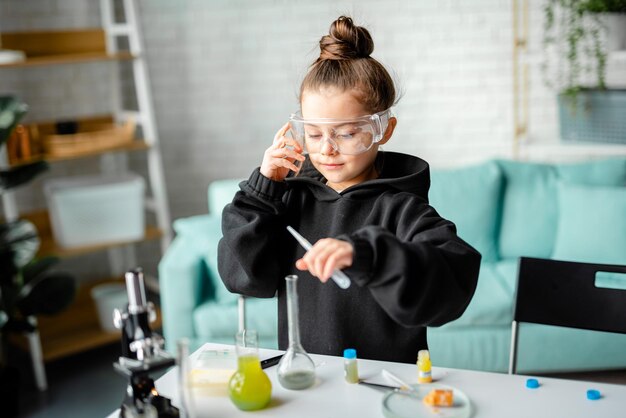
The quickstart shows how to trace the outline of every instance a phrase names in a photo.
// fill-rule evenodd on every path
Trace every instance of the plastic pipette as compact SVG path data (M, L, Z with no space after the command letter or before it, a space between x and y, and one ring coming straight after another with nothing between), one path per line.
M387 379L395 383L400 385L400 390L405 390L411 392L415 391L415 389L409 384L394 374L385 369L382 370L382 375Z
M351 283L349 277L339 270L334 270L331 276L333 280L340 288L345 289L349 288ZM302 236L293 228L291 226L287 226L287 229L291 234L307 252L312 248L311 243Z

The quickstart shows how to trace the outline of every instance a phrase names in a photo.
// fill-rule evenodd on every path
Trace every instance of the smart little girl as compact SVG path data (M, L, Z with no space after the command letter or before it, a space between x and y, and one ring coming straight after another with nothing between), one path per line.
M219 244L219 272L227 288L233 292L256 297L272 297L277 293L279 301L279 348L287 349L288 339L284 276L298 273L301 342L309 353L341 355L345 347L355 348L361 358L414 363L418 350L427 349L426 327L442 325L459 317L470 302L476 286L481 255L457 236L454 224L444 219L428 204L429 166L424 160L413 156L379 150L392 138L397 120L390 111L396 100L396 90L392 79L383 65L371 57L374 47L369 31L354 24L351 18L342 16L332 23L329 33L320 39L320 56L311 66L300 87L300 109L278 132L264 154L260 167L255 169L223 213L223 237ZM344 291L328 279L336 268L349 276L352 285ZM314 244L306 253L285 229L289 224Z

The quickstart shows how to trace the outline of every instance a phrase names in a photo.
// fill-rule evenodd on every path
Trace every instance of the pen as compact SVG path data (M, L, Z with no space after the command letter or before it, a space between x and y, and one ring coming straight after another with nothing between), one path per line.
M331 277L340 288L345 289L349 288L351 283L349 277L339 270L334 270ZM311 243L299 234L295 229L290 226L287 226L287 229L291 234L306 251L309 251L312 247Z
M377 383L373 383L364 381L363 380L359 380L358 384L369 386L376 388L379 388L385 390L401 390L401 388L394 386Z
M261 368L263 369L271 367L279 363L279 362L283 355L279 355L279 356L272 357L268 359L264 360L261 361Z

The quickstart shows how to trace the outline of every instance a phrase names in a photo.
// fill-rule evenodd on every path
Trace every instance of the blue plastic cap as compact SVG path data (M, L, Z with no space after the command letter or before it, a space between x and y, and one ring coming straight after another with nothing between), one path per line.
M355 359L357 355L356 350L351 348L344 350L344 355L343 353L344 358L349 359Z
M529 378L531 379L527 379L526 383L526 387L532 389L536 389L540 387L538 380L533 378Z
M594 389L590 389L588 390L587 391L587 399L592 400L597 400L601 398L601 396L600 391Z

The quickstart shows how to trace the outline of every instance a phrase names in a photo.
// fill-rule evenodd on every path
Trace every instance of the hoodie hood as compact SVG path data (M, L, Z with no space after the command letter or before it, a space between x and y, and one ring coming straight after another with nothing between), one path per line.
M326 185L326 180L318 170L314 167L309 158L304 161L302 168L297 176L290 176L286 180L290 188L307 187L319 199L324 201L335 200L343 197L358 198L366 198L374 195L378 195L385 190L394 189L398 191L414 194L427 201L430 182L429 166L427 162L417 157L400 153L379 151L375 163L381 170L378 178L366 181L350 187L339 193Z

